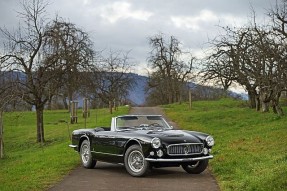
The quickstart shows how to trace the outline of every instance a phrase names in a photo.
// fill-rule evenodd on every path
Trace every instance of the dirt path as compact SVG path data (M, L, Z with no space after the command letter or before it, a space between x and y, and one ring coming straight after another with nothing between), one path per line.
M135 178L130 176L125 170L124 166L100 162L99 161L94 169L84 169L83 167L79 167L73 171L61 182L48 190L51 191L80 191L84 190L87 191L154 191L152 190L161 191L201 191L218 191L219 188L215 180L208 170L198 175L187 174L185 171L177 167L170 168L154 169L148 176L141 178ZM161 109L157 107L136 107L131 109L131 114L163 114Z

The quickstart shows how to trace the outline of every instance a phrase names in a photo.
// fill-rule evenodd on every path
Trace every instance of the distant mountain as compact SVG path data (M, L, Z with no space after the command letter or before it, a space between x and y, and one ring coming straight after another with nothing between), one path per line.
M134 80L135 83L133 88L130 90L129 91L128 99L135 105L144 105L146 100L145 89L146 86L148 81L148 77L139 75L137 74L130 74Z
M130 75L134 82L134 86L133 88L129 90L128 98L127 99L134 105L138 105L140 106L145 104L147 95L146 96L145 88L147 85L148 81L148 77L146 76L139 75L134 73L130 73L127 75ZM208 99L210 95L212 95L221 90L217 88L204 86L190 82L188 85L192 90L194 95L197 96L199 95L202 99ZM25 79L25 74L21 72L14 72L10 71L10 72L1 73L0 78L14 78ZM240 98L245 100L249 100L247 94L234 92L235 91L229 91L229 95L232 97ZM79 107L82 107L83 97L79 95L78 97L77 95L77 101L79 101Z
M137 74L131 73L132 77L133 78L135 83L133 89L129 90L129 93L128 98L132 103L134 105L144 105L146 101L147 96L145 92L145 88L147 85L148 81L148 77L139 75ZM222 95L222 90L218 88L214 87L204 86L190 82L189 81L188 86L193 92L194 96L197 96L197 99L209 99L212 97L214 98L223 96ZM244 93L239 93L232 91L228 91L228 95L231 97L237 98L239 99L248 100L248 95Z

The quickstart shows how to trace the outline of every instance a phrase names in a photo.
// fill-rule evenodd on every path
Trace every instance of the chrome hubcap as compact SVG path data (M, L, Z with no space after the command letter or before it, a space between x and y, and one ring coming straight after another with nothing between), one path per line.
M86 163L89 161L90 155L89 150L89 146L87 145L83 145L81 149L81 154L82 160L85 164Z
M144 158L141 152L139 151L132 151L129 155L128 160L128 164L130 169L135 172L140 172L144 167Z

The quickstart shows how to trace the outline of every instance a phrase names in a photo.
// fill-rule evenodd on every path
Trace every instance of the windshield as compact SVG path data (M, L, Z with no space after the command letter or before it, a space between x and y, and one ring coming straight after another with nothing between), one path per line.
M116 121L116 129L119 130L160 130L171 129L171 128L164 119L160 116L121 116L123 117L118 117Z

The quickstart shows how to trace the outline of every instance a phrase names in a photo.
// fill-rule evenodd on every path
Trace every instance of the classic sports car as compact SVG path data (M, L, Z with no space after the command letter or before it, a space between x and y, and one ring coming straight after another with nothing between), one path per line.
M73 131L72 136L72 144L70 146L80 153L82 163L85 168L94 168L97 161L102 161L107 162L124 164L128 173L133 176L144 176L153 167L162 167L181 166L188 173L193 173L197 174L203 172L207 167L209 159L214 158L210 154L214 141L213 137L203 133L191 131L179 130L174 130L165 120L161 115L126 115L112 118L111 127L98 127L94 129L81 129Z

